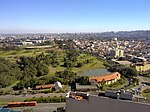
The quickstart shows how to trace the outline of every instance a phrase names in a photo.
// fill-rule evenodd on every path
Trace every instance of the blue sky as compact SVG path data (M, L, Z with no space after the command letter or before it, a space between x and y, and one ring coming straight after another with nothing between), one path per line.
M43 33L50 32L48 33L55 32L101 32L108 31L141 30L150 30L150 0L0 0L0 33L34 33L39 32L37 33L45 32Z

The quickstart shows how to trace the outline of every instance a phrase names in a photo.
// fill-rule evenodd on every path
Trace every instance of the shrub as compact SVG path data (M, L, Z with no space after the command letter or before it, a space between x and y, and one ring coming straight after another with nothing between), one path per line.
M150 93L150 89L146 89L142 92L146 93Z

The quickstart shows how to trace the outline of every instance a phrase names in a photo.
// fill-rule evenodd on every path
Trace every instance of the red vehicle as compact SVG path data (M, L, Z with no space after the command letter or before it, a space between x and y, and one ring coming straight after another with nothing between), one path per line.
M9 102L7 105L7 107L18 107L31 106L36 106L37 104L37 102L36 101L33 101L29 102Z

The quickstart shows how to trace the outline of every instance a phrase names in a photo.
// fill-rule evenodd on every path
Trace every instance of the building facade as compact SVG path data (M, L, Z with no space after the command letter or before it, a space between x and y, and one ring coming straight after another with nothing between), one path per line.
M138 64L134 64L133 66L136 70L140 72L150 70L150 64L148 63L136 63Z

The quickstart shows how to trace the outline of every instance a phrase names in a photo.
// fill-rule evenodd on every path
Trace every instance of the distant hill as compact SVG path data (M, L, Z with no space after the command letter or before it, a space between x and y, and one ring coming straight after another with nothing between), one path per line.
M143 39L147 40L145 39L150 39L150 30L138 30L136 31L120 31L116 32L112 31L110 32L105 32L99 33L101 32L93 33L92 32L90 33L83 32L79 33L45 33L29 34L0 34L0 38L7 38L5 37L18 38L16 39L21 38L36 37L36 39L38 34L39 37L48 36L52 36L56 38L56 39L59 38L71 39L76 38L81 38L96 39L104 39L102 38L108 39L116 37L119 39Z
M100 33L99 37L100 35L100 37L104 37L107 38L105 37L113 38L111 37L124 38L141 38L150 39L150 30L142 30L140 31L124 31L112 32L108 32Z

